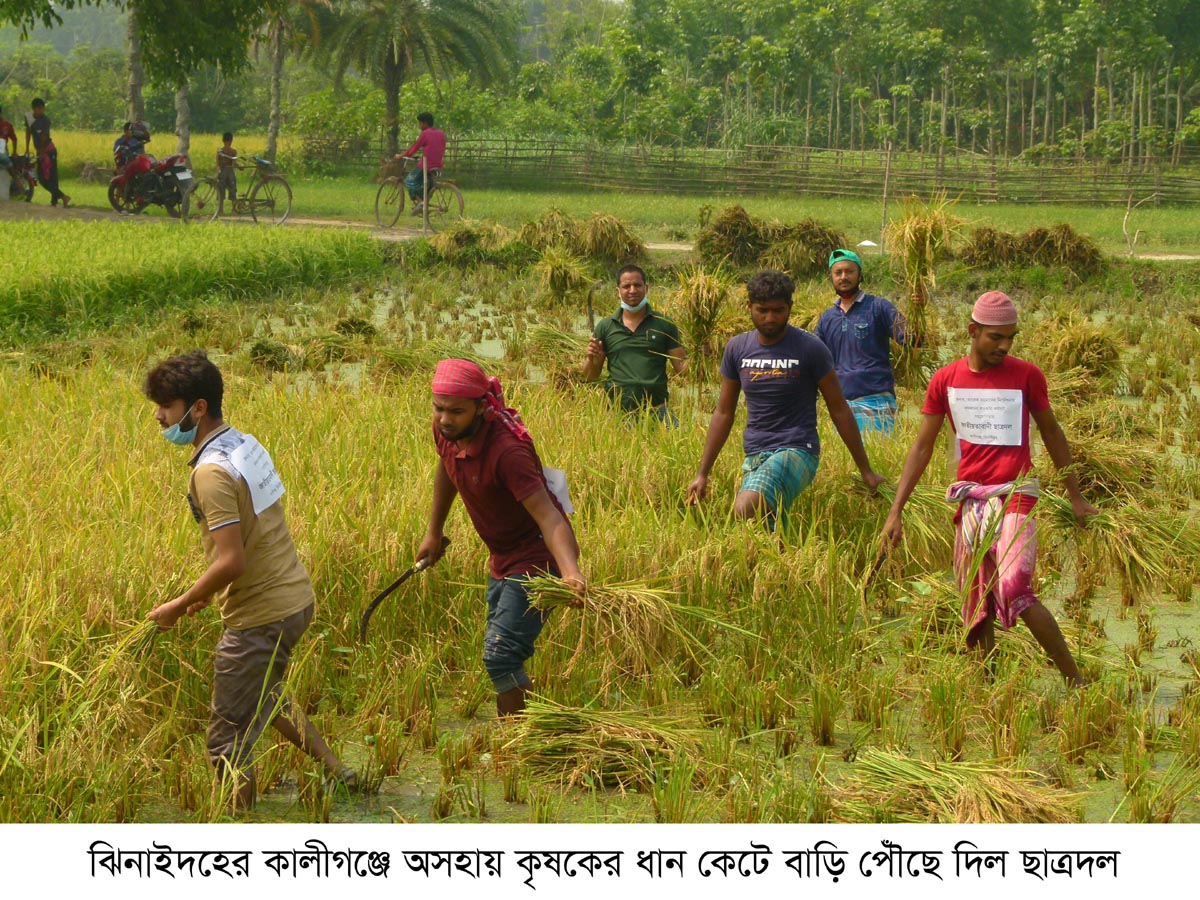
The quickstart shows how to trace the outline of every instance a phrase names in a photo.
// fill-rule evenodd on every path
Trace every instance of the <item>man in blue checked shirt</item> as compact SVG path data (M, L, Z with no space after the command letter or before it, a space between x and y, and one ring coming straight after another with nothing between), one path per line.
M901 346L908 340L903 317L894 305L886 299L868 294L861 289L862 271L861 258L851 250L835 249L829 257L830 278L839 299L822 314L815 333L831 352L839 381L861 432L877 432L887 436L892 435L897 407L889 342L894 338Z

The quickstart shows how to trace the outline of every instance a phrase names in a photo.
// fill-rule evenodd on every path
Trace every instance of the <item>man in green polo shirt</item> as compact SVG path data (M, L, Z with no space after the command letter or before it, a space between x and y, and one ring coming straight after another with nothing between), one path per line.
M617 279L620 307L615 314L596 323L593 336L588 344L583 372L586 381L598 380L606 359L608 366L607 388L624 412L630 413L645 408L652 409L661 421L675 421L667 409L669 396L666 366L668 359L677 375L685 369L686 361L677 326L670 320L654 312L649 305L645 273L638 265L627 265L618 272Z

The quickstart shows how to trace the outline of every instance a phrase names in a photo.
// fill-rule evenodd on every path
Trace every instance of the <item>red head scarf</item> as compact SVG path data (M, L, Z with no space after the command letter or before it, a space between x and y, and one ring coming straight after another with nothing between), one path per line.
M524 441L532 440L517 411L505 405L501 385L497 378L488 376L479 365L469 360L450 358L439 361L432 382L432 394L483 400L496 418L500 420L515 436Z

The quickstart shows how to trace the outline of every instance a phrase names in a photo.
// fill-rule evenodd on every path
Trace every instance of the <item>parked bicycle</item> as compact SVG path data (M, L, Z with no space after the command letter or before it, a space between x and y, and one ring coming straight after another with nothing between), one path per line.
M193 220L203 220L216 221L221 215L250 213L254 221L278 225L284 223L290 214L292 205L292 192L288 182L271 161L255 156L252 164L236 162L235 167L240 170L253 170L254 174L250 188L233 197L224 196L215 177L207 177L199 180L193 192L191 202L191 216Z
M404 181L404 171L410 168L417 160L412 157L403 157L401 163L385 158L383 162L382 179L375 199L375 213L378 226L386 228L394 226L404 211L407 191ZM425 222L458 218L462 217L465 205L462 193L456 184L442 175L440 170L434 169L429 171L428 199L423 206L419 200L411 214L421 216Z

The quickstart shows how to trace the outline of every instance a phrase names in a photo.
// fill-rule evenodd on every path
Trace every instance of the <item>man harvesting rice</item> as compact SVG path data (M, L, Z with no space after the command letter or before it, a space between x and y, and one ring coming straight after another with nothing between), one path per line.
M416 557L433 565L444 553L443 528L455 496L460 495L476 530L490 551L483 661L496 692L497 713L503 717L522 712L531 682L523 664L532 654L546 614L529 607L526 583L534 574L558 574L581 595L586 585L578 567L579 547L559 496L552 491L529 434L516 411L506 407L498 378L489 378L477 364L460 358L439 361L432 381L433 435L441 461L435 471L430 525Z
M1077 522L1099 512L1083 498L1075 475L1070 470L1070 448L1049 402L1045 375L1036 365L1008 356L1017 330L1018 313L1009 296L996 290L978 297L969 326L970 354L936 372L928 386L919 433L907 457L884 529L884 546L897 547L902 537L902 510L930 461L944 418L950 416L959 451L958 480L948 488L947 500L957 504L954 567L965 593L963 611L968 646L988 657L995 647L994 620L1007 630L1022 619L1071 685L1081 685L1084 681L1052 614L1039 601L1032 588L1037 548L1035 526L1031 514L1041 488L1031 475L1029 418L1035 421L1049 455L1063 479Z
M732 429L739 395L745 391L748 413L743 445L745 455L742 486L735 500L734 514L741 518L765 518L772 529L777 520L785 520L789 506L814 479L819 462L816 398L820 392L840 437L850 453L868 487L873 491L885 480L872 470L855 420L842 392L829 350L814 335L788 325L795 283L783 272L764 269L747 282L748 308L755 329L732 338L726 347L720 369L722 381L719 398L709 426L697 476L687 488L688 503L696 503L705 496L709 474Z
M293 744L322 763L332 783L356 790L357 773L343 766L310 721L283 693L282 683L291 652L314 616L314 592L307 572L299 559L283 513L283 486L268 455L258 441L224 423L222 417L223 383L219 370L200 350L161 361L145 378L144 394L157 405L155 416L168 442L194 448L187 501L199 529L209 568L183 594L154 608L147 616L164 629L207 606L217 594L224 628L216 648L207 744L210 758L223 780L235 780L234 810L248 809L255 801L253 746L268 724Z

